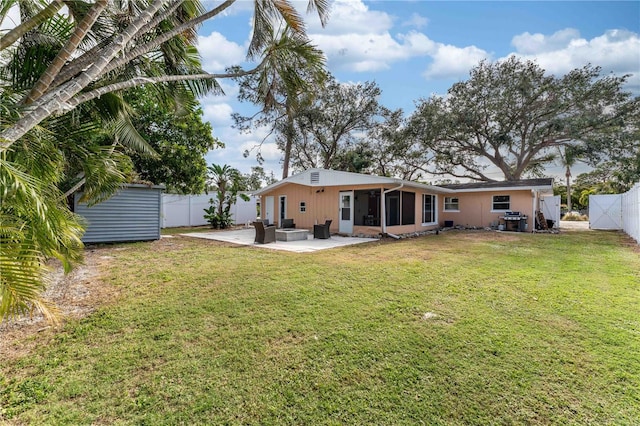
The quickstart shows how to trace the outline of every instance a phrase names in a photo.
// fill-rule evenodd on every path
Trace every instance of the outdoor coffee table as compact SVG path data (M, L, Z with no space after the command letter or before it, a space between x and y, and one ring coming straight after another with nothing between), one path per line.
M295 229L278 229L275 231L276 235L276 241L294 241L307 240L308 236L308 230L304 229Z

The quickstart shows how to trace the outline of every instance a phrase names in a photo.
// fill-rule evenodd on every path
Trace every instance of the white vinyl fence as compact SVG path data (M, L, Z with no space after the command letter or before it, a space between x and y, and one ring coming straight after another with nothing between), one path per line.
M623 228L626 233L640 243L640 183L637 183L631 190L626 193L622 194L623 225Z
M561 214L561 200L560 196L545 196L541 198L541 209L545 218L546 219L555 221L554 222L553 228L559 228L560 224Z
M605 195L593 195L589 196L589 217L591 229L618 230L622 230L638 242L640 242L640 183L634 186L631 190L623 194Z
M204 209L210 206L209 200L217 195L214 193L209 194L187 195L163 194L162 201L162 228L185 226L199 226L208 224L204 217ZM231 208L231 212L232 218L235 224L245 224L256 219L257 215L257 205L259 197L250 196L250 201L245 201L240 197L237 198L237 202Z

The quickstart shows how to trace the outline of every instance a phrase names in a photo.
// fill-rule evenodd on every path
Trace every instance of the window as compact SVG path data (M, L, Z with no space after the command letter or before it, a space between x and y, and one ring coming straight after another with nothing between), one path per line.
M459 201L458 197L444 197L444 211L459 211Z
M422 222L423 224L432 223L436 223L436 200L434 195L424 194L423 195Z
M492 210L497 211L506 211L510 210L510 196L508 195L495 195L494 197L493 195L492 206Z
M387 194L386 198L386 226L407 225L415 224L415 193L407 192L394 191Z
M299 207L300 214L301 213L305 213L306 211L306 202L302 201L301 200Z
M407 192L402 192L401 196L402 198L402 225L411 225L415 224L415 193Z

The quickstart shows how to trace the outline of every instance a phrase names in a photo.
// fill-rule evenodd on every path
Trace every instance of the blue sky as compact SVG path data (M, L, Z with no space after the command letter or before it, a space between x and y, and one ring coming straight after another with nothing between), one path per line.
M402 0L387 1L338 0L333 2L329 24L323 30L316 16L306 15L308 33L312 41L326 53L329 71L341 82L374 81L382 88L381 103L389 108L402 108L408 115L414 108L415 100L435 94L444 94L453 83L467 78L470 69L483 59L498 60L513 54L529 59L534 59L549 73L560 75L589 62L615 74L633 74L626 89L640 95L640 1L612 2L567 2L475 1L471 2ZM200 30L199 46L205 67L209 72L219 72L226 66L243 62L251 29L251 1L240 0L221 16L205 24ZM202 99L205 118L211 122L216 136L226 144L226 149L213 151L206 157L209 163L229 164L247 173L256 164L255 157L243 158L242 152L260 142L266 133L260 129L250 135L238 133L232 126L231 113L237 111L248 113L253 107L236 102L237 90L231 81L223 81L226 96L210 96ZM280 154L272 142L268 141L261 146L266 169L274 171L277 178L281 176ZM307 2L294 2L303 11ZM561 171L558 167L548 169L552 175ZM210 8L219 2L206 2Z

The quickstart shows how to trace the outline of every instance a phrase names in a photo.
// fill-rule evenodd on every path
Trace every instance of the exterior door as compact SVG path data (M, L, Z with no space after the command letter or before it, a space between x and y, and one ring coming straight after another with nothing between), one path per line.
M279 217L278 226L281 227L285 218L287 218L286 214L287 208L287 200L286 196L279 196Z
M265 217L262 219L268 219L269 223L270 224L274 223L275 216L275 212L274 197L272 196L269 196L265 197Z
M354 206L353 191L341 191L339 194L339 233L352 234L353 232Z

